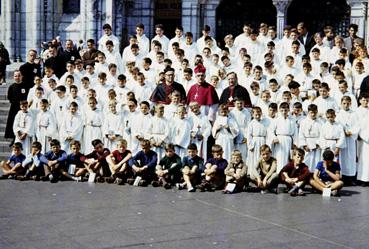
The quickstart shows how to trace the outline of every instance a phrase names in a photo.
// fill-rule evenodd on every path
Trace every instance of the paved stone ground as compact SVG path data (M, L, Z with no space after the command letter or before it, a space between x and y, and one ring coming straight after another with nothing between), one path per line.
M287 194L278 194L243 193L231 195L224 195L220 192L208 193L189 193L184 190L180 191L115 185L68 182L61 182L54 184L39 182L19 182L11 180L2 180L0 184L0 248L25 248L29 249L38 248L161 248L202 248L300 248L369 248L369 188L357 187L346 188L340 198L323 199L319 194L309 194L304 197L291 197Z

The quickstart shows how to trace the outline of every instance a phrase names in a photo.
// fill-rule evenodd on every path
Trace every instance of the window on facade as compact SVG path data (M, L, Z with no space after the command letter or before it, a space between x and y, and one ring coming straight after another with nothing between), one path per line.
M68 14L79 14L80 12L80 0L63 0L63 13Z

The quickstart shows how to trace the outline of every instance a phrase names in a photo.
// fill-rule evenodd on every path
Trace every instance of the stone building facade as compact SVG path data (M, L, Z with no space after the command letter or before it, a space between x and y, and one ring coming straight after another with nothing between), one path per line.
M287 24L295 25L299 21L310 23L312 28L322 25L332 25L338 33L345 35L349 24L354 23L359 25L359 36L366 37L369 32L369 28L367 24L368 14L368 0L362 0L270 0L133 0L1 0L0 11L0 39L8 49L13 60L25 60L26 51L31 48L39 48L42 41L47 41L59 35L62 40L69 38L75 41L91 38L98 39L102 33L102 25L109 22L112 26L115 34L125 41L129 34L134 34L136 23L144 23L147 36L151 38L154 32L154 24L163 23L167 29L166 33L168 37L172 37L175 25L182 25L185 31L191 31L197 38L201 33L201 28L205 23L212 27L212 33L220 41L225 34L231 33L235 35L241 33L243 23L249 23L253 24L263 22L276 26L280 36L282 35L283 27Z

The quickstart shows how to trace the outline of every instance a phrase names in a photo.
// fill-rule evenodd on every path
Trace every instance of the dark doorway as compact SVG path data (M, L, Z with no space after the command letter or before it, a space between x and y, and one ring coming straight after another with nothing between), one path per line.
M165 35L169 38L170 38L174 37L175 33L175 29L176 27L181 25L182 21L181 19L182 17L182 1L180 0L155 0L154 25L158 24L162 24L164 25L164 29ZM154 35L155 37L155 32Z
M265 23L269 25L276 25L276 9L271 0L223 0L217 8L216 13L217 22L216 33L216 37L218 41L222 41L224 37L228 34L232 34L236 36L242 33L242 29L244 24L249 24L255 28L259 27L260 23Z
M346 0L294 0L289 7L287 13L287 22L289 25L296 26L299 22L303 21L307 24L311 32L319 32L323 31L324 27L328 25L334 27L335 33L341 35L346 36L347 34L348 27L350 23L350 8L347 4Z

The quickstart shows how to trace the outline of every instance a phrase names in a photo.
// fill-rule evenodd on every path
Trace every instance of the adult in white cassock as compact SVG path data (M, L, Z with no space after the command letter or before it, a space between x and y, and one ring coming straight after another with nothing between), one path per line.
M99 39L98 44L98 50L105 53L107 50L106 43L109 39L110 40L113 42L115 51L119 51L119 47L120 43L119 38L114 35L112 31L112 28L110 24L105 24L103 25L104 35Z
M151 41L151 45L155 39L156 40L159 41L162 46L162 50L166 55L168 52L169 39L164 35L164 26L161 24L157 24L155 27L155 31L156 35Z
M47 109L49 105L47 100L43 99L41 102L41 110L38 114L36 118L35 129L35 133L37 141L41 143L42 147L42 153L46 153L45 152L50 150L50 143L49 143L53 137L57 137L56 123L54 115L48 110Z
M60 139L61 147L64 150L69 154L71 152L70 147L70 143L74 140L78 141L82 141L84 122L81 114L79 114L78 109L78 108L82 108L82 106L80 106L74 102L69 106L69 111L64 114L62 122L59 131L59 135Z
M309 168L310 172L314 172L317 164L321 159L322 152L319 144L320 142L320 135L322 123L322 120L317 117L318 110L316 105L312 104L308 106L308 116L300 122L299 137L299 146L305 150L305 155L304 162Z
M284 102L279 105L280 113L271 123L268 132L268 144L272 144L273 146L274 155L277 161L277 174L287 164L291 156L291 151L295 144L297 144L298 135L296 122L294 118L289 116L289 103Z
M144 25L141 23L140 23L136 25L136 34L137 42L140 48L141 53L145 56L149 53L150 47L150 42L149 40L144 33Z
M189 105L191 112L189 115L189 119L191 123L191 143L195 143L199 151L199 156L203 158L204 158L205 162L207 159L207 145L208 137L210 136L211 132L211 125L207 115L204 114L200 112L200 107L198 103L196 102L190 102Z

